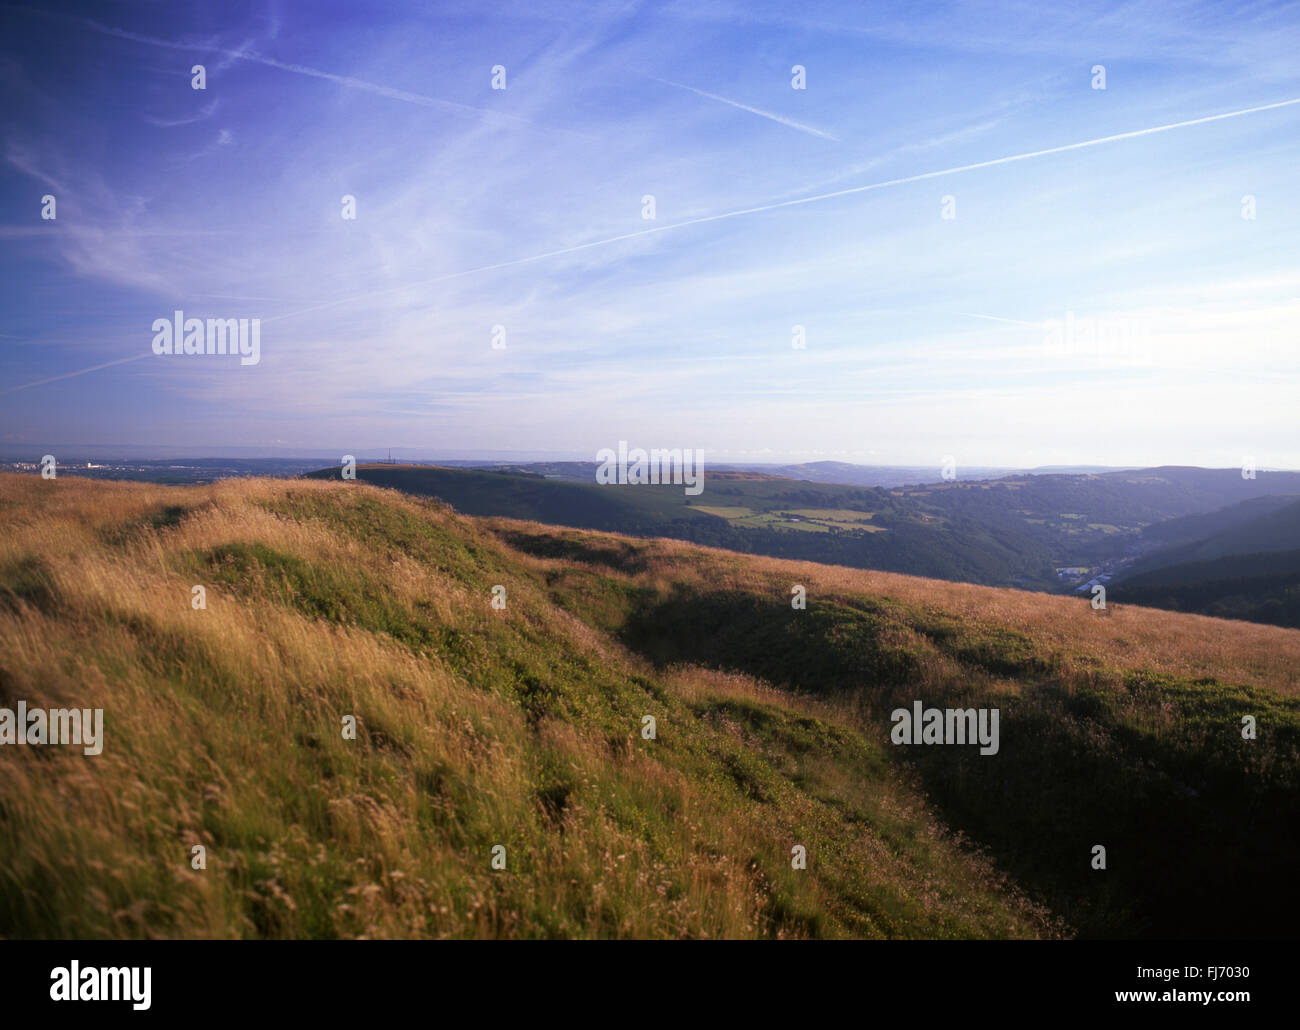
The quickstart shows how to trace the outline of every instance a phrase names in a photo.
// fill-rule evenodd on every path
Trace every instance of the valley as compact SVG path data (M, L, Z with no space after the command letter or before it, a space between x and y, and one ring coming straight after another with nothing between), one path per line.
M699 496L684 496L680 488L652 485L601 485L564 478L512 468L508 470L369 464L357 467L360 479L421 496L438 497L466 514L522 518L578 528L675 538L736 551L1055 593L1086 592L1096 581L1106 585L1146 567L1154 554L1170 554L1173 543L1183 546L1201 530L1244 523L1259 515L1271 519L1269 534L1237 529L1242 548L1300 549L1300 507L1286 507L1300 499L1300 473L1262 472L1252 481L1233 469L1168 468L1090 473L1017 474L990 480L955 481L886 488L792 480L753 470L724 469L706 474ZM309 474L315 478L339 478L338 470L324 469Z

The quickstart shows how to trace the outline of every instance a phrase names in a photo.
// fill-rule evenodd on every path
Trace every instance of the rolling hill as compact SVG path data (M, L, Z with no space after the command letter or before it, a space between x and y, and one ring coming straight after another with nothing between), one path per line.
M1264 498L1231 507L1196 520L1184 519L1152 528L1151 536L1161 531L1172 544L1135 563L1129 573L1133 577L1167 566L1210 561L1223 557L1300 550L1300 499L1290 496Z
M1167 565L1117 582L1110 589L1110 597L1117 602L1300 628L1300 550L1226 556L1216 559Z
M693 545L456 514L448 506L353 482L240 480L187 488L3 475L0 479L0 705L103 707L106 744L98 757L58 746L0 746L0 935L7 937L1098 937L1289 936L1300 909L1293 859L1300 817L1300 632L1123 606L1101 617L1077 599L747 556ZM890 712L915 703L1001 711L1000 750L892 744ZM1258 720L1258 739L1242 739L1242 716ZM1107 847L1107 869L1091 868L1094 846ZM806 608L791 607L793 586L806 589ZM206 869L193 868L193 847L206 847ZM1243 902L1242 883L1268 904Z
M700 496L687 495L681 486L615 486L571 481L552 469L542 476L517 468L488 471L407 465L363 464L356 469L361 480L444 501L466 514L530 519L552 524L646 536L666 536L741 552L994 585L1053 591L1067 590L1088 578L1086 574L1064 581L1055 570L1064 567L1092 568L1125 560L1130 551L1168 547L1168 541L1147 535L1169 520L1203 515L1247 499L1266 505L1272 495L1300 491L1300 473L1262 472L1256 480L1242 480L1239 471L1174 467L1093 474L1013 476L995 480L961 480L890 489L792 480L751 471L708 471ZM312 478L340 479L340 469L321 469Z
M1146 527L1142 537L1154 547L1169 548L1205 539L1245 526L1261 517L1296 504L1300 499L1297 495L1284 493L1263 496L1229 505L1207 513L1174 518ZM1266 548L1252 547L1248 550L1261 550Z
M1042 543L1012 526L990 530L970 518L947 518L899 491L797 481L749 472L710 472L702 495L689 497L679 485L621 487L564 481L513 471L475 471L427 466L358 465L360 480L440 500L469 515L510 517L643 536L666 536L736 551L992 583L1052 584L1051 553ZM311 473L311 478L339 480L338 468Z
M1205 515L1174 520L1148 528L1143 538L1166 544L1133 563L1110 585L1111 596L1115 601L1300 628L1300 501L1287 495L1254 499Z

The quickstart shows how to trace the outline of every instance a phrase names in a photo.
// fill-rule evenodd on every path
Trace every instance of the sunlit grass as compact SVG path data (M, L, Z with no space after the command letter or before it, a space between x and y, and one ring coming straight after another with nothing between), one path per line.
M689 663L659 670L551 590L544 562L522 556L483 527L440 506L355 484L243 480L186 488L11 476L0 477L0 703L105 708L105 753L92 759L66 747L0 748L0 934L10 937L620 936L624 937L1041 936L1060 932L1044 911L1011 889L985 858L959 844L851 708ZM636 601L625 573L595 577L588 598L618 622ZM808 848L808 870L790 868L794 844ZM657 718L658 740L641 739L644 714ZM192 846L207 848L207 869L191 869ZM192 586L206 587L206 611L191 608ZM493 846L505 845L507 869L490 868ZM492 609L492 586L506 587L507 610ZM342 738L345 715L356 716L357 740Z

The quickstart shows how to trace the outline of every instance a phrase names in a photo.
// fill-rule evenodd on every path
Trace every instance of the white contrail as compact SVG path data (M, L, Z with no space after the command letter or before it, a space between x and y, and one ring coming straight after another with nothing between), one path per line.
M1088 140L874 183L810 196L768 203L649 228L529 256L481 266L420 281L338 299L262 320L269 322L331 308L357 301L436 284L458 278L570 254L627 240L687 227L882 189L889 187L1070 151L1300 104L1300 97L1287 100Z
M1 390L0 393L10 393L78 376L110 367L143 359L154 356L152 353L146 353L116 360L79 370Z
M1038 329L1044 328L1044 323L1036 323L1019 320L966 312L956 312L956 314L966 317L988 320L1009 324Z
M824 131L772 112L757 108L684 84L651 76L653 81L683 89L704 97L726 104L808 134L837 142L838 138Z
M479 115L485 114L531 126L535 124L527 119L493 110L425 96L344 75L340 75L301 65L279 61L253 51L228 49L199 43L181 43L118 29L88 19L72 18L77 22L99 33L147 45L183 51L217 53L233 60L241 60L301 75L320 79L387 98L427 107L446 109Z

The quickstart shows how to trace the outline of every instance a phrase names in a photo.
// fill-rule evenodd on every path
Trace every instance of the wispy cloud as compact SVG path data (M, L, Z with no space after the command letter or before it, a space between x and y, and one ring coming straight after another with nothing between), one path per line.
M190 117L171 119L160 118L146 114L142 115L143 120L149 124L159 128L175 128L193 124L211 118L219 106L219 100L215 99L200 108L198 113Z
M199 150L181 159L186 162L190 162L208 158L223 148L231 146L235 143L233 132L227 128L221 128L215 138Z

